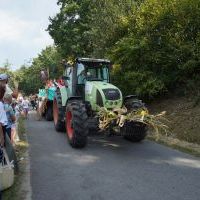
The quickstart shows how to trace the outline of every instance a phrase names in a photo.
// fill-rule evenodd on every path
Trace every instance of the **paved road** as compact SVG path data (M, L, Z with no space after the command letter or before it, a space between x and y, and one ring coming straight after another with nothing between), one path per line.
M68 144L65 133L57 133L54 129L53 123L44 121L36 121L32 119L27 120L28 135L30 146L31 168L31 183L33 194L33 200L200 200L200 160L191 156L149 141L145 141L140 144L134 144L117 137L108 138L100 136L90 137L87 148L80 150L72 149Z

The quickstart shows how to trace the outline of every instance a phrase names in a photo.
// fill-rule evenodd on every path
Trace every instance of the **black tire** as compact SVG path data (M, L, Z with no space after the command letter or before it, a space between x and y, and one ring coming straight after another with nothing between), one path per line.
M139 142L145 139L145 138L147 134L147 126L145 124L138 122L126 122L122 128L121 127L121 132L124 136L125 139L130 141L133 142Z
M121 132L125 139L130 141L133 142L139 142L145 139L145 138L147 134L147 125L143 124L145 123L137 122L126 122L123 127L122 127L120 132ZM136 99L128 99L128 100L124 102L125 107L127 108L128 112L135 111L136 111L139 109L146 109L145 105L139 100L135 98Z
M53 119L53 109L52 105L49 105L47 108L46 112L45 113L45 119L48 121L52 121Z
M57 88L56 93L56 97L54 98L53 105L53 114L54 124L56 131L61 132L65 131L65 125L64 118L65 112L62 106L62 101L61 94L59 88Z
M73 148L82 148L86 146L87 144L87 138L89 130L88 125L88 118L85 106L81 101L75 101L69 103L66 108L66 129L68 140L70 144Z

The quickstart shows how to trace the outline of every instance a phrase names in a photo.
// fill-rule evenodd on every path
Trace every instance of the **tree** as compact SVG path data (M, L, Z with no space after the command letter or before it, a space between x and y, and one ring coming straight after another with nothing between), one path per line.
M61 59L61 57L57 50L54 46L48 46L50 47L46 47L46 49L42 50L40 54L35 58L34 58L32 63L31 66L26 65L22 65L20 69L16 71L16 79L19 83L19 89L23 91L26 95L28 95L32 93L37 93L39 88L45 87L40 79L40 71L43 69L48 69L49 73L49 78L52 79L57 78L62 74L63 68L60 63Z
M200 58L199 54L200 50L200 0L165 0L161 1L157 0L122 0L117 1L111 0L59 0L58 3L61 6L60 11L55 17L50 19L48 30L59 50L64 57L75 57L77 56L110 58L114 64L113 78L116 84L122 89L124 93L136 93L143 97L154 97L163 93L181 88L191 87L194 89L197 82L200 83L200 79L198 75L200 71Z

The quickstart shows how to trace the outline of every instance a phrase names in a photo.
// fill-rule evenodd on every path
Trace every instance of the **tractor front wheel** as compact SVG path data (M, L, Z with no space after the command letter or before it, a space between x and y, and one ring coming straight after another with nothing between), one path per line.
M82 102L78 101L74 101L76 102L71 102L67 105L66 112L66 119L65 126L66 124L66 129L68 140L70 144L73 148L82 148L86 146L87 144L87 138L89 129L88 126L88 118L85 106Z

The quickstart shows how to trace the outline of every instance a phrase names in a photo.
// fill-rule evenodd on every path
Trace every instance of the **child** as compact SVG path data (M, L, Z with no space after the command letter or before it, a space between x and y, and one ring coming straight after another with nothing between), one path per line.
M27 119L28 115L29 107L29 102L27 98L23 98L25 99L22 101L23 110L25 118Z
M16 120L14 111L11 105L12 101L12 96L9 94L5 94L4 97L4 108L6 112L8 122L6 128L6 132L8 135L11 141L12 138L11 135L11 129Z

